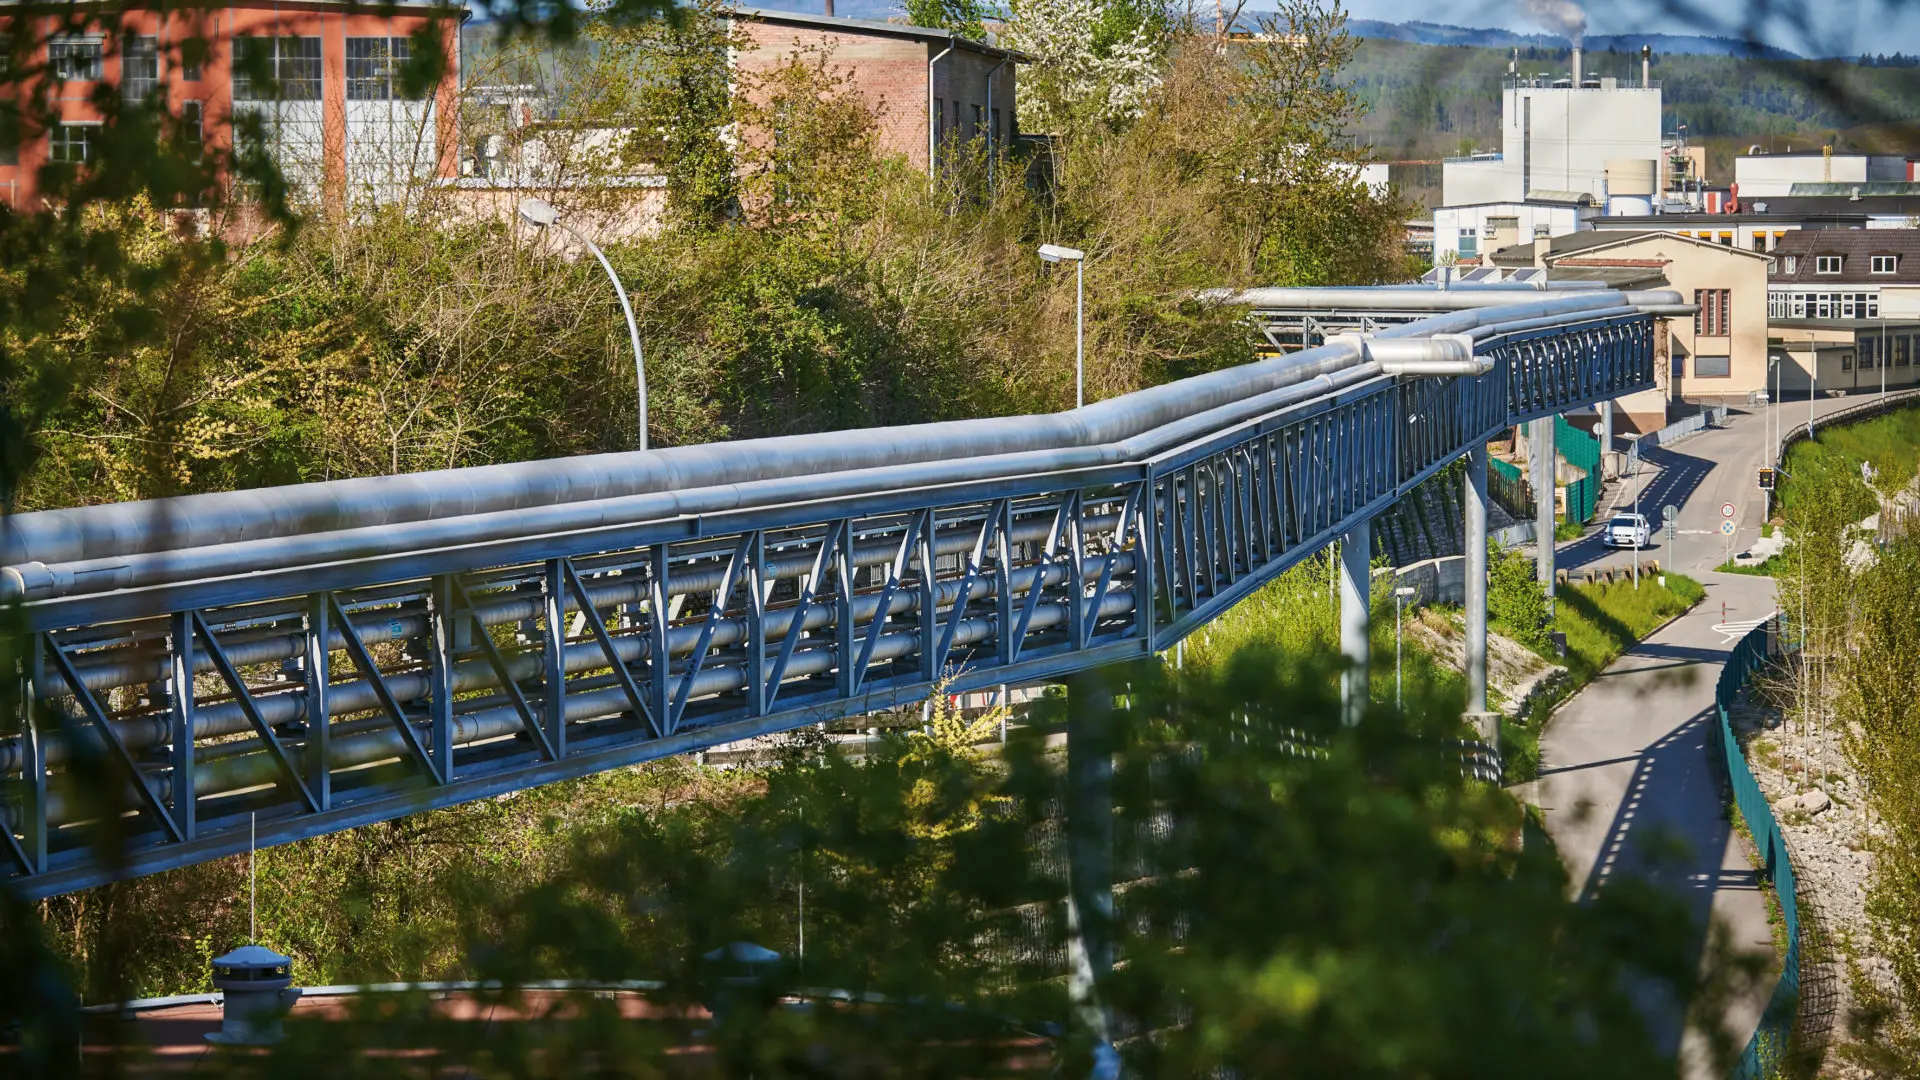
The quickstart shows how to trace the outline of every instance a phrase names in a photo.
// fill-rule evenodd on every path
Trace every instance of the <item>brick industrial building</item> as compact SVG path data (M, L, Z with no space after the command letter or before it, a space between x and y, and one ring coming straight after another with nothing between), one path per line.
M19 209L37 206L36 173L48 160L86 162L92 154L93 134L103 119L91 99L103 82L135 101L154 93L213 150L232 147L235 114L259 113L271 148L297 192L351 199L388 197L410 182L455 176L458 167L457 92L459 77L458 26L467 13L460 7L403 0L381 12L335 0L296 2L235 1L216 8L125 12L117 33L71 29L74 8L41 17L45 29L32 37L42 55L29 59L61 77L51 96L59 121L41 130L29 125L16 146L0 147L0 198ZM438 87L410 101L399 77L417 35L437 36L451 61ZM258 86L233 61L254 50L278 82L278 88Z
M760 9L741 9L735 13L734 30L744 41L733 58L736 69L751 72L766 72L793 55L810 50L831 50L832 64L848 75L852 88L873 106L878 118L880 151L904 155L919 168L927 168L934 147L983 139L989 151L1005 150L1018 132L1015 111L1015 66L1027 58L1016 52L942 30L902 24Z

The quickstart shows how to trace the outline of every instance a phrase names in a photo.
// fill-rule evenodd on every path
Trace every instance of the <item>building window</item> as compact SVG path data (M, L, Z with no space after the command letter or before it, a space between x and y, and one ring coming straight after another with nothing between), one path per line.
M71 81L84 81L97 80L101 77L102 55L102 46L99 40L54 40L48 44L48 62L54 76L59 79Z
M350 38L346 38L347 99L352 100L406 100L403 71L410 57L410 41L403 37Z
M1839 255L1818 255L1816 259L1816 274L1838 274L1842 272L1843 262L1843 257Z
M1870 269L1873 274L1892 274L1896 273L1897 255L1872 255Z
M1730 357L1725 355L1695 355L1694 360L1694 374L1696 378L1725 378L1731 376Z
M1730 334L1730 289L1704 289L1695 291L1694 299L1700 310L1695 314L1694 334L1701 336L1726 336Z
M121 87L124 99L131 102L142 101L158 87L160 58L157 37L140 36L128 39L122 57Z
M1850 372L1853 368L1853 357L1851 353L1840 353L1841 371Z
M243 37L235 37L233 95L235 100L250 101L270 100L317 101L321 99L322 73L321 39L317 37ZM255 85L261 74L270 77L274 85Z
M1752 235L1751 242L1751 251L1763 253L1766 251L1766 238L1764 234L1756 232Z
M1458 249L1458 255L1462 260L1478 258L1478 237L1470 230L1463 230L1460 234Z
M1797 274L1798 268L1798 258L1794 255L1789 255L1785 257L1785 273L1790 276Z
M1911 338L1903 335L1891 340L1893 366L1906 367L1911 364Z
M201 101L186 101L181 104L181 116L184 140L191 151L192 160L198 162L201 158L201 150L204 146L203 105Z
M934 124L936 141L944 141L946 132L945 121L945 104L943 99L936 98L934 104Z
M1730 232L1723 232L1718 235L1719 243L1723 246L1729 247L1733 246L1733 234Z
M1872 338L1860 341L1859 356L1859 365L1862 370L1871 370L1876 366L1877 358L1877 350L1872 347L1876 344Z
M90 161L93 156L95 125L62 123L55 126L51 133L49 154L52 161L78 164Z
M984 130L985 116L983 107L979 105L972 105L973 120L972 137L980 138Z

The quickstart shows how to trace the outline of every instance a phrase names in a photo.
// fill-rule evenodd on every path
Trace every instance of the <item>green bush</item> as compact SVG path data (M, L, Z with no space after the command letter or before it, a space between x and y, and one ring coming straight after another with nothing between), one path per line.
M1516 549L1501 548L1490 554L1488 600L1489 616L1493 626L1508 637L1536 651L1547 649L1550 620L1543 584L1537 580L1535 564Z

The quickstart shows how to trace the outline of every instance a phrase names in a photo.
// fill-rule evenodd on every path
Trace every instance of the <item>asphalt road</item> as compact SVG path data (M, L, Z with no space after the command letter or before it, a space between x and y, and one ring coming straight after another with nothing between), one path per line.
M1774 417L1763 407L1733 413L1727 425L1646 456L1659 470L1640 479L1641 511L1656 523L1669 501L1677 508L1678 544L1644 552L1704 583L1708 599L1625 654L1558 711L1543 736L1541 775L1534 792L1579 896L1590 897L1625 874L1660 883L1679 894L1695 918L1695 948L1704 959L1711 919L1725 925L1732 946L1771 954L1772 940L1763 897L1741 841L1731 830L1720 796L1712 706L1713 687L1728 651L1746 627L1774 612L1772 579L1712 572L1733 551L1743 550L1757 539L1765 505L1755 475L1774 437ZM1683 1031L1684 1007L1671 1001L1649 1001L1657 1035L1671 1052L1683 1054L1685 1076L1710 1078L1699 1033ZM1560 567L1629 564L1632 553L1605 551L1591 535L1556 547ZM1769 982L1735 1004L1724 1020L1740 1045L1750 1036L1771 989ZM1730 543L1717 533L1724 503L1734 504L1736 531ZM1805 402L1780 406L1789 425L1806 420ZM1848 399L1817 401L1816 415L1847 406ZM1634 488L1622 485L1623 503L1630 505Z

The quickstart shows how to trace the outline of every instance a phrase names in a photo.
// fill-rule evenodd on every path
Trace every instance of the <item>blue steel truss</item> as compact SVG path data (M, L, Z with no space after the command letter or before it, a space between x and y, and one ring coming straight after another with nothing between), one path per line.
M1493 369L1473 378L1372 378L1202 435L1143 461L933 488L880 489L821 501L494 542L148 590L28 604L34 649L22 672L22 700L41 702L32 722L16 715L0 745L5 847L0 860L19 892L39 897L244 851L255 814L261 845L276 844L759 735L920 701L941 681L949 691L1041 682L1164 649L1507 426L1653 385L1652 316L1615 315L1481 340ZM119 814L120 858L100 861L87 825ZM104 769L122 790L104 792L77 782Z

